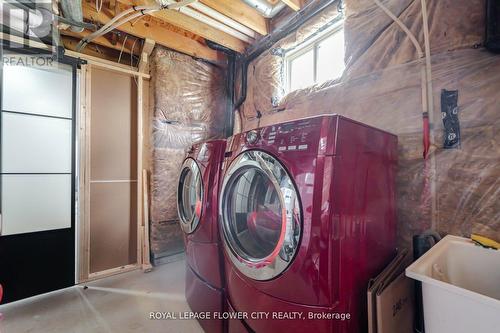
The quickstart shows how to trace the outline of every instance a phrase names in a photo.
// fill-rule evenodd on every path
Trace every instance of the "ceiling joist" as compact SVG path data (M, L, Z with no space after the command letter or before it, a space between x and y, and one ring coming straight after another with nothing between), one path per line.
M151 15L176 26L200 36L211 41L219 44L237 52L243 53L247 47L246 43L239 39L198 20L174 10L162 10L151 14ZM128 0L117 0L124 4L130 5L138 5L153 6L157 5L156 0L138 0L134 1Z
M283 2L288 6L295 11L299 11L303 6L303 0L280 0Z
M117 30L122 31L126 33L143 39L148 38L155 40L157 44L161 45L166 47L195 57L200 58L217 63L225 63L225 56L220 52L211 49L199 41L179 33L170 30L151 20L141 19L137 21L128 22L118 27ZM113 16L108 9L103 7L99 13L88 2L82 1L83 11L85 20L102 24L107 23ZM117 0L121 2L122 0Z
M135 43L138 45L133 45L135 39L129 39L126 41L117 41L114 43L106 38L106 36L102 36L93 40L92 43L119 51L122 51L128 54L132 53L136 56L140 56L140 43ZM61 30L61 34L65 36L69 36L74 38L81 39L89 35L92 31L86 30L82 32L76 32L69 30ZM125 42L125 45L122 44Z
M228 0L199 0L199 1L224 15L244 25L262 35L266 35L269 33L268 26L268 21L253 8L240 1Z
M128 67L135 66L133 58L132 60L129 54L124 52L121 57L121 63L118 63L118 59L120 58L120 51L115 49L104 47L99 47L98 44L91 44L87 46L87 47L80 51L81 57L85 59L85 56L89 56L102 59L116 63L118 67L118 65L124 65ZM74 37L68 36L63 35L61 39L65 49L77 53L76 50L79 39Z

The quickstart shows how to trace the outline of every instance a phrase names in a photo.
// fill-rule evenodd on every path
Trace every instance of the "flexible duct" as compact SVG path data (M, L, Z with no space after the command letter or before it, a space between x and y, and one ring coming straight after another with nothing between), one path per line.
M243 0L243 2L257 10L261 15L267 18L272 18L278 14L286 5L286 4L280 1L273 5L268 2L265 0Z
M83 22L82 4L81 0L61 0L61 6L64 17L76 22L81 23ZM71 25L71 30L77 32L82 32L83 28L80 26Z

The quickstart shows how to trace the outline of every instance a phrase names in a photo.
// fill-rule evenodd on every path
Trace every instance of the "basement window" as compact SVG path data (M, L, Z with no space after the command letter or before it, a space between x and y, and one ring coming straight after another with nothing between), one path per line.
M342 74L345 68L344 57L345 52L344 47L344 34L343 25L336 24L306 41L295 48L287 52L285 57L287 85L288 92L294 91L339 78Z

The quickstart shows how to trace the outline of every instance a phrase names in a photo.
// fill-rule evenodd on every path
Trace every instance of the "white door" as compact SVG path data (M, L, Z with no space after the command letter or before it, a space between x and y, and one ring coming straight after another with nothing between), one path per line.
M54 61L49 65L39 67L29 66L22 62L4 61L0 66L1 95L0 130L0 210L1 216L0 227L0 282L4 289L4 303L74 285L75 260L74 253L75 244L74 221L75 200L74 173L74 140L76 80L76 63L66 64ZM22 60L42 57L35 53L25 54L5 52L2 57Z

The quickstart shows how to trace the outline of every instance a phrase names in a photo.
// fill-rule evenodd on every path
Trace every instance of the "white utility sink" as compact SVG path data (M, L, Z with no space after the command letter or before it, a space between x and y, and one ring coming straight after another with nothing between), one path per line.
M422 282L422 290L424 311L425 329L426 333L449 333L500 332L500 250L486 249L475 245L470 239L448 235L439 242L424 255L406 269L406 276Z

